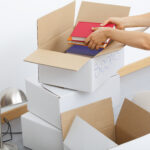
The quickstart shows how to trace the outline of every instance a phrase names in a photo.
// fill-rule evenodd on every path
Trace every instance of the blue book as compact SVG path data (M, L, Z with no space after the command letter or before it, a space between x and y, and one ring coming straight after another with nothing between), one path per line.
M91 56L95 56L96 55L104 49L102 48L101 48L98 50L94 49L94 50L91 49L86 46L77 45L73 45L73 46L69 48L66 52L66 53L70 53L84 55Z

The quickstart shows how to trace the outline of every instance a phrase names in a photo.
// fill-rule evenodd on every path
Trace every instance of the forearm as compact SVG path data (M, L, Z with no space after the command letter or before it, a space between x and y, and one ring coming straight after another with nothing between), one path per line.
M142 33L144 32L131 31L127 31L115 29L110 29L106 30L106 36L111 39L115 41L117 41L126 45L128 45L134 47L143 49L148 50L150 50L150 34Z
M150 25L150 13L145 14L136 16L134 16L124 17L123 20L122 19L125 28L134 27L149 27Z

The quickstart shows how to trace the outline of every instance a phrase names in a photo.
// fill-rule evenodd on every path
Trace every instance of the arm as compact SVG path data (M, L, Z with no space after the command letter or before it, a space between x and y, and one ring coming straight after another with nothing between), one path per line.
M135 27L149 27L150 25L150 13L145 14L136 16L131 16L123 18L124 28Z
M94 49L99 49L100 45L109 38L115 41L117 41L126 45L147 50L150 50L150 34L142 33L144 32L133 31L117 30L119 29L105 28L102 27L98 28L94 28L95 32L92 33L85 41L89 48Z
M116 17L112 17L105 21L103 25L106 25L108 23L113 23L117 25L115 26L119 29L122 29L132 27L149 27L150 25L150 13L145 14L136 16L122 17L123 18Z
M150 34L145 33L136 31L127 31L115 29L116 30L108 29L105 32L104 30L106 37L107 37L115 41L117 41L126 45L127 45L138 48L144 49L146 50L150 50Z

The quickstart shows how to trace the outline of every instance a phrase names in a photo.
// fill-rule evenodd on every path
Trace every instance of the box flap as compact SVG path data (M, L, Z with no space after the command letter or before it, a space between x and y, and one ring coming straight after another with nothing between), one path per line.
M47 50L41 49L39 49L33 53L25 59L25 61L38 64L52 66L52 67L56 67L66 69L77 71L85 64L91 59L88 57L84 57L77 55L70 54L66 53L62 53L54 51Z
M124 17L129 15L130 7L124 6L115 5L107 4L97 3L89 2L83 1L85 2L82 2L77 19L77 23L78 21L82 21L97 22L101 23L108 19L108 18L113 17ZM113 42L106 48L95 56L98 56L103 55L109 53L119 50L124 47L124 45L118 42Z
M113 5L109 4L105 4L89 2L83 1L85 2L82 2L79 12L77 19L77 22L80 21L98 22L101 23L103 22L110 17L124 17L129 15L130 7L125 6Z
M114 125L114 118L113 113L112 102L111 98L107 98L109 99L102 100L85 106L62 113L61 118L62 122L62 126L63 136L65 138L73 121L75 117L75 116L79 116L95 128L101 132L105 135L113 140L115 140Z
M149 150L150 148L150 134L149 134L147 135L146 135L137 139L126 143L111 149L109 150Z
M147 134L150 133L150 113L138 106L132 102L126 99L125 100L118 118L116 126L116 140L118 144L121 144L142 136Z
M117 144L104 135L93 127L91 126L86 122L79 117L76 117L73 122L65 140L64 139L64 144L71 150L104 150L108 150L109 148L116 147L117 145Z
M65 95L77 93L77 91L72 90L59 87L60 88L57 87L44 84L42 84L42 87L46 89L51 92L60 97L67 96Z
M95 56L95 57L103 55L117 51L123 48L125 45L116 41L113 41L113 42L109 44L106 48Z
M75 1L73 1L73 2L53 12L39 19L38 20L38 47L40 48L51 39L60 34L69 28L73 26L74 22L75 6Z

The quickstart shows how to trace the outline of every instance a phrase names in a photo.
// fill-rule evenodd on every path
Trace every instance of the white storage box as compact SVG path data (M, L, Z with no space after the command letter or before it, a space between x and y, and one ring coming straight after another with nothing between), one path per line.
M36 116L28 112L29 113L24 114L21 118L22 123L23 141L24 146L25 146L33 150L63 150L63 143L62 134L61 130L58 129L52 126L46 122L42 120Z
M39 81L42 83L46 83L46 84L58 86L76 90L88 92L92 92L96 90L99 87L111 76L116 74L121 67L123 67L124 61L124 54L123 49L119 51L118 51L108 54L103 55L92 59L86 64L78 71L77 72L70 70L42 65L39 65L38 71Z
M86 122L80 118L78 117L76 117L73 122L68 134L65 140L64 141L65 148L68 148L68 150L108 150L109 148L116 147L117 145L116 143L104 135L93 127L91 126Z
M26 81L26 89L28 101L28 109L29 111L57 127L61 129L61 116L60 118L61 113L80 107L100 100L105 98L112 97L113 105L114 108L118 106L120 101L120 75L116 75L108 79L101 87L99 87L95 92L91 93L88 93L70 90L51 86L43 85L39 84L37 80L31 78L27 80Z
M43 83L63 87L76 90L89 92L93 91L105 81L109 77L115 74L123 65L123 49L124 45L120 43L114 41L106 48L94 57L89 57L81 55L71 54L65 52L71 46L67 42L67 40L74 28L75 3L72 2L67 5L43 17L38 20L38 48L35 52L24 60L33 63L39 64L39 82ZM110 17L123 17L128 16L130 8L128 7L116 5L102 4L83 1L80 8L76 22L80 21L97 22L101 23Z
M112 107L110 99L106 99L101 101L94 104L91 104L85 107L63 113L62 117L63 133L66 137L64 141L65 147L68 150L125 150L150 150L150 125L149 127L150 121L150 113L127 99L125 99L123 104L116 124L114 124Z

